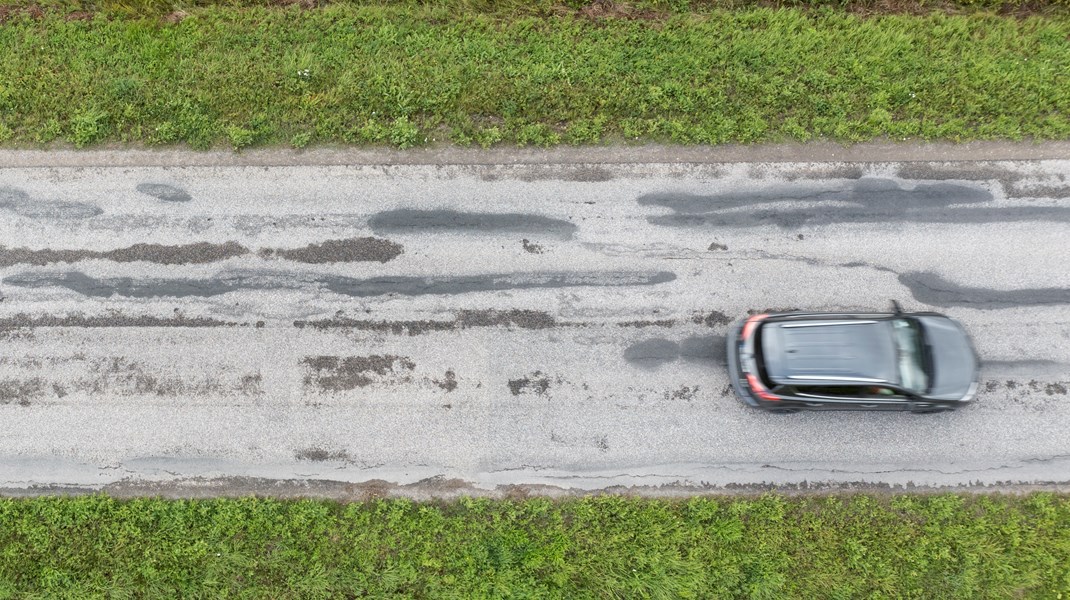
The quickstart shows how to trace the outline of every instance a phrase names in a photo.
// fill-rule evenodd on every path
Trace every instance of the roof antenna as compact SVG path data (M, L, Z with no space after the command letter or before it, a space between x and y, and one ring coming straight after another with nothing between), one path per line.
M904 313L903 312L902 308L898 302L892 298L891 302L893 310L896 315L900 315Z

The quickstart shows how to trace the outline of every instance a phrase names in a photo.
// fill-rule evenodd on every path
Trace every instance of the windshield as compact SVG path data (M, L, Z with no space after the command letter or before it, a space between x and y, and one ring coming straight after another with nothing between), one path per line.
M921 395L928 387L928 377L925 372L923 359L924 343L921 330L919 324L910 319L900 318L892 321L894 335L897 352L898 369L903 387Z

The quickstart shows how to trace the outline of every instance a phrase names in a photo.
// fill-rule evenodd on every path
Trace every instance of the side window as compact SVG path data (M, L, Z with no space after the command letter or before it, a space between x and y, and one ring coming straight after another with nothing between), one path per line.
M861 386L797 386L798 394L805 395L825 396L834 397L862 397L864 390Z
M865 391L867 397L886 399L905 399L905 396L899 391L893 388L884 386L869 386Z

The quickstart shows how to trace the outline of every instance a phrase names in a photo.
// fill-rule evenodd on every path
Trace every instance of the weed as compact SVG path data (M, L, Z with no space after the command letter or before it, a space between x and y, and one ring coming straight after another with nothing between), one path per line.
M285 501L257 498L200 500L114 499L104 496L0 499L0 594L11 597L405 597L716 598L725 597L1058 598L1070 580L1070 496L1047 494L1015 496L917 495L913 494L736 498L696 498L681 501L602 496L561 501L464 499L448 503L383 500L346 504L313 500Z
M494 18L476 13L450 13L434 4L418 7L401 0L394 4L362 6L345 2L313 10L243 7L188 8L180 23L120 15L72 22L47 11L40 17L12 16L0 28L0 116L9 134L3 144L47 143L60 138L79 146L116 141L155 144L187 143L196 148L304 143L385 144L406 148L431 143L431 137L466 146L596 144L614 140L692 144L753 143L825 138L849 142L873 139L1065 139L1070 137L1070 97L1059 74L1070 71L1070 16L1060 14L1022 19L983 13L906 15L866 18L830 8L818 10L752 8L671 14L657 19L561 16Z

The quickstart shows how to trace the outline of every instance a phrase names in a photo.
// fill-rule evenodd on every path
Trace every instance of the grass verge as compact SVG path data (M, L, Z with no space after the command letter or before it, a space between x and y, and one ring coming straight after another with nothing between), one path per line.
M742 499L647 500L618 497L597 497L558 502L542 499L512 501L468 500L445 504L422 504L399 500L346 504L323 501L280 501L261 499L171 501L155 499L120 501L105 496L0 500L0 597L195 597L314 598L318 597L515 598L1058 598L1070 593L1070 497L1048 494L1025 496L849 496Z
M178 22L101 15L72 21L59 16L16 16L0 26L0 141L10 145L67 141L79 147L102 142L246 146L262 144L388 144L403 148L441 141L485 146L502 142L521 145L588 144L625 140L718 144L830 138L849 142L871 139L1064 139L1070 136L1070 15L1014 19L989 14L861 17L834 10L754 9L681 15L658 20L562 17L498 19L429 7L340 5L314 10L291 8L206 8L190 12Z

